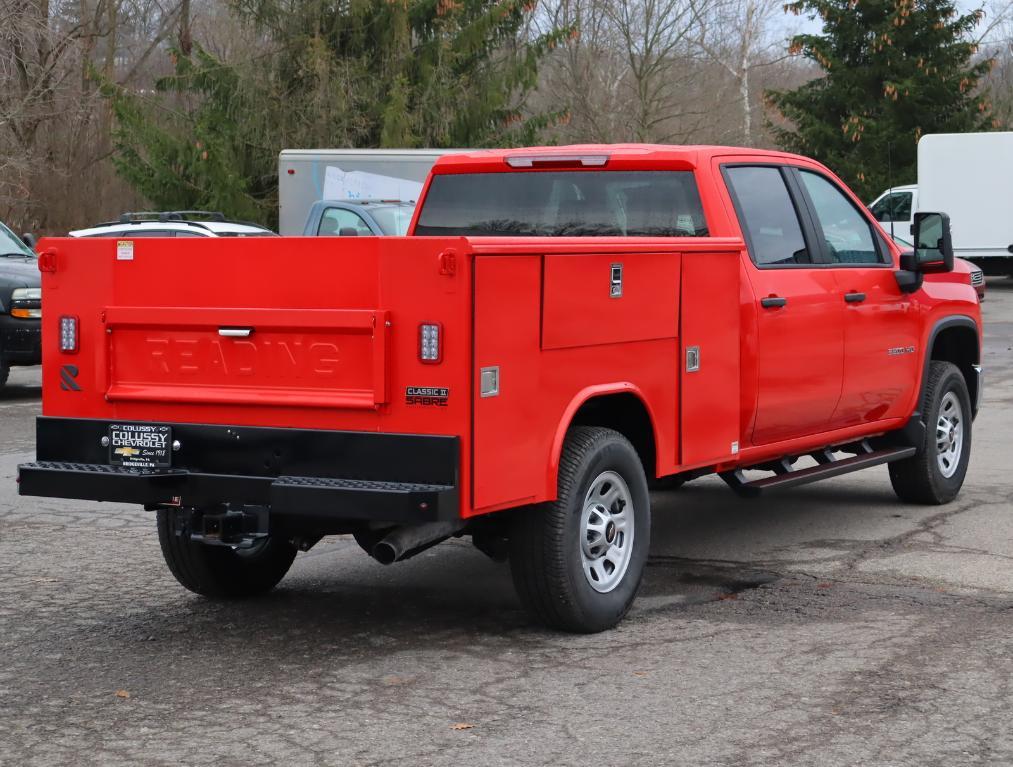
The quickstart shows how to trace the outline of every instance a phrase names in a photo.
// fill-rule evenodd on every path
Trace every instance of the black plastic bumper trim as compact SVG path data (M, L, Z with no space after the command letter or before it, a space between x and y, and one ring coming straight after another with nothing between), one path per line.
M173 453L171 470L142 470L109 465L109 449L101 444L112 422L107 420L42 417L37 418L37 461L19 467L20 494L25 495L144 504L209 508L228 503L270 507L272 517L341 521L418 522L459 519L459 438L455 436L403 434L171 423L173 439L181 444Z

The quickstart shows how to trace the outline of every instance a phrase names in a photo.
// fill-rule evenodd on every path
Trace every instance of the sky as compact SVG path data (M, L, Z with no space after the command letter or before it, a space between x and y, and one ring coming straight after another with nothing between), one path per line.
M983 25L989 25L996 14L1003 11L1010 12L1011 0L993 0L973 2L969 0L956 0L956 6L962 14L984 6L988 15ZM800 33L807 33L812 34L821 32L821 23L818 19L811 21L804 17L799 17L786 13L779 17L778 21L785 34Z

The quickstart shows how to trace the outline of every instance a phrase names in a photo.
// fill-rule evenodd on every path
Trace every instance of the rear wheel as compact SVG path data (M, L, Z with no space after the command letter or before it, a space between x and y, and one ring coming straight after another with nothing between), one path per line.
M554 628L586 634L614 627L628 611L640 586L650 541L650 503L644 470L636 451L625 437L610 429L583 426L572 428L565 442L559 468L558 500L516 512L510 536L510 562L515 585L522 602L540 621Z
M933 505L948 503L956 497L962 485L969 463L972 427L972 409L965 379L959 369L950 362L934 361L930 363L929 376L920 407L927 424L924 441L916 455L908 459L891 463L889 469L892 486L900 499L906 502Z
M0 389L8 382L10 371L10 365L7 363L0 362Z
M270 537L262 539L249 548L243 549L207 544L192 540L187 529L176 524L177 510L162 510L157 511L158 536L165 562L178 582L189 590L210 598L235 599L255 596L271 590L289 571L298 549L287 540Z

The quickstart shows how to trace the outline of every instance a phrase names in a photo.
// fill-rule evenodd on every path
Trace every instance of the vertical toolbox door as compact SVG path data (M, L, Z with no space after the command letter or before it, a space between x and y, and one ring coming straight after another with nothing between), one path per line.
M740 439L740 311L739 302L740 256L737 252L719 253L685 253L682 260L681 351L681 465L698 466L729 458L738 452Z
M538 384L541 283L541 256L489 256L475 258L475 368L473 372L474 420L473 461L473 505L476 510L494 506L517 505L533 498L540 491L545 474L544 457L537 438L535 410L539 407ZM486 390L483 395L483 374Z

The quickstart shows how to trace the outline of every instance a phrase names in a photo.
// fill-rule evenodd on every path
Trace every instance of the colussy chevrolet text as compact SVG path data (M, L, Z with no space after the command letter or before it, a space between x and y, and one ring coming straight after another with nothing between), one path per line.
M731 148L616 145L497 150L445 156L432 168L407 237L218 239L46 240L39 244L45 307L43 413L37 424L37 461L19 467L21 494L142 504L152 512L166 563L182 586L210 598L247 598L275 587L297 556L328 534L350 534L381 563L401 560L452 536L466 535L490 557L508 559L520 598L538 620L563 630L590 632L613 627L629 609L640 584L651 539L650 483L671 487L703 474L718 473L740 497L765 493L885 463L901 501L940 505L956 498L967 470L974 418L981 395L981 315L966 265L955 265L944 213L919 213L914 251L902 254L856 197L826 167L800 156ZM295 267L278 280L280 259Z

